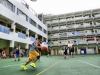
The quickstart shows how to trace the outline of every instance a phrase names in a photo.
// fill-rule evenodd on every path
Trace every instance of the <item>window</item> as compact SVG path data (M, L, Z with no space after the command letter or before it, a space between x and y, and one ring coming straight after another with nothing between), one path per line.
M43 31L42 30L42 28L39 24L38 26L39 30Z
M29 23L36 27L36 22L34 21L30 18L30 19Z
M15 6L7 0L1 0L1 3L10 10L14 12L15 12Z
M28 16L19 9L17 7L17 15L18 15L23 19L27 21L28 21Z
M45 35L47 33L45 29L44 30Z

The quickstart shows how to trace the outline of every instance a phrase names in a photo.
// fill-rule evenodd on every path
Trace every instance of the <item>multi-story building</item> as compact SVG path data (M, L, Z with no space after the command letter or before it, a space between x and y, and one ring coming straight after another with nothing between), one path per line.
M48 25L48 43L50 47L51 45L52 50L52 54L55 55L61 54L59 53L62 52L62 49L64 45L73 44L75 46L76 50L75 49L75 54L80 54L80 49L82 46L86 48L87 55L88 54L92 54L96 53L100 54L100 9L93 9L95 10L91 10L76 12L66 14L56 15L44 15L43 20L44 18L44 23Z
M33 10L25 1L21 0L0 0L0 49L4 47L6 47L7 51L8 52L9 52L16 46L18 45L16 44L20 44L22 48L28 49L29 48L29 44L33 43L37 37L39 35L43 36L44 41L48 42L47 41L47 26L42 23L44 22L41 22L38 18L38 14L36 14Z

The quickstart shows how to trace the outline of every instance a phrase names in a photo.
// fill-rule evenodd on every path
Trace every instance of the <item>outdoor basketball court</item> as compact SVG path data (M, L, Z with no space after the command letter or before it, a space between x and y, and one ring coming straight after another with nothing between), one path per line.
M35 69L29 66L29 65L27 66L28 70L24 71L19 67L22 65L25 61L26 63L27 58L21 58L21 61L16 61L15 63L14 59L0 59L0 75L100 75L100 55L87 55L83 56L79 55L75 55L74 58L69 57L66 59L61 59L64 57L60 56L55 56L49 57L43 56L41 57L41 61L39 62L38 60L36 64L37 66L37 68Z

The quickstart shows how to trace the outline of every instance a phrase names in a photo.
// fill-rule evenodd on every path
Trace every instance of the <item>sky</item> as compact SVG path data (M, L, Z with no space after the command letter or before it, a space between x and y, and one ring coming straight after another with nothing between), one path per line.
M88 10L93 9L100 8L100 0L38 0L35 2L33 2L29 0L25 0L30 6L31 7L33 8L36 13L41 14L41 13L46 14L50 14L55 15L68 13L80 11Z

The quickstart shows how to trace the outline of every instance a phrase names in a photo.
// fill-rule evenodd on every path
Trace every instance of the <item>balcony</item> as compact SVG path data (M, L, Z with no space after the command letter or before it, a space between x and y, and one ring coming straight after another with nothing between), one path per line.
M67 37L67 33L60 33L59 36L62 37Z
M26 39L26 34L24 34L20 32L18 32L18 37L21 38Z
M100 35L100 32L99 31L95 34Z
M84 28L93 28L95 26L93 25L88 24L84 25Z
M56 39L60 37L61 36L48 36L49 39L53 38L51 39Z
M100 23L96 22L95 28L96 27L100 27Z
M65 19L60 19L59 22L67 22L67 20Z
M63 26L59 26L59 30L63 30L61 31L66 30L67 30L67 29L66 25L61 25Z
M95 35L95 32L89 32L84 34L87 36L92 35Z
M95 39L98 41L96 41L98 45L100 42L100 38Z
M56 23L60 22L58 21L60 20L52 20L51 24Z
M30 37L30 41L33 41L33 43L36 39L34 37Z
M67 29L70 30L71 29L75 29L74 25L68 25Z
M86 36L84 31L82 32L77 32L77 36Z
M51 31L52 29L53 28L48 28L48 31Z
M83 40L78 40L77 44L79 45L80 44L87 44L87 41Z
M94 40L92 41L87 41L88 44L96 44L98 42Z
M51 24L51 21L46 21L46 24Z
M51 31L58 31L60 29L58 28L51 28L50 32Z
M59 46L59 44L49 44L49 46Z
M84 26L85 25L78 25L80 24L74 26L76 27L75 28L77 29L80 28L78 29L82 28L83 30Z
M74 21L74 18L69 18L68 17L67 22Z
M64 43L60 43L59 45L61 46L66 45L68 44Z
M71 37L76 36L74 34L70 34L70 33L66 36Z
M0 25L0 32L7 34L10 34L10 29L4 26Z
M100 14L94 15L96 17L94 18L99 18L100 16Z
M83 17L84 21L86 19L90 19L90 17L88 16Z
M83 20L83 17L75 17L74 19L75 21L79 20Z

